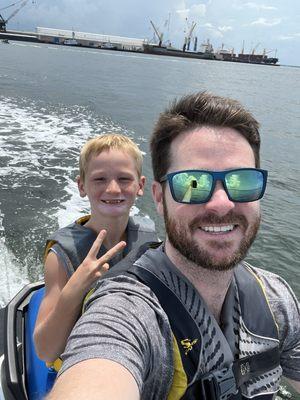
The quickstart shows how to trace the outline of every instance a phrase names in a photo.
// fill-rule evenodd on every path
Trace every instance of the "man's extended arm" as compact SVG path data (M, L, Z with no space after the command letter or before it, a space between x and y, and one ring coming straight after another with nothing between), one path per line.
M90 359L79 363L70 368L61 375L58 379L51 394L47 398L47 400L74 400L80 399L99 400L103 399L118 400L136 400L140 399L138 387L135 380L128 370L119 364L109 360L101 359Z
M105 279L99 283L99 287L90 298L87 309L77 322L69 338L65 351L62 355L63 365L56 383L48 399L108 399L138 399L142 396L155 393L156 398L165 398L172 381L173 369L172 361L173 357L172 336L167 317L149 288L131 278L122 276L110 279Z

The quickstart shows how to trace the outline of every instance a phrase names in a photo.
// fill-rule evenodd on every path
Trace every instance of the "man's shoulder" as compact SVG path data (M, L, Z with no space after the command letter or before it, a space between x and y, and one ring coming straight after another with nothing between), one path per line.
M266 297L267 295L269 301L284 302L291 297L296 303L297 301L296 295L293 290L289 284L286 280L276 273L272 272L268 270L253 266L247 263L245 263L247 267L251 269L251 270L262 284L265 291Z
M247 265L262 283L265 290L267 296L272 300L277 301L286 300L286 296L291 297L296 301L297 301L296 295L287 281L279 275L273 272L257 267L247 264Z
M153 398L152 391L160 393L154 398L165 398L172 379L173 368L172 361L173 354L172 341L172 335L168 319L151 290L139 281L125 275L119 275L110 278L102 279L98 282L94 292L89 299L85 311L73 330L68 342L64 356L63 372L74 364L87 359L109 359L124 366L135 378L143 398ZM165 383L159 383L162 375ZM154 366L153 361L157 362Z
M143 283L136 279L121 272L120 274L113 276L101 279L98 281L93 292L88 301L87 308L89 304L111 295L111 301L114 302L120 301L117 299L122 299L122 302L127 302L131 304L135 304L137 308L142 306L150 308L162 316L164 312L157 298L151 289Z
M299 302L293 290L284 278L275 273L259 268L251 266L247 264L247 265L257 277L261 283L265 293L268 302L276 321L281 329L285 329L287 325L288 325L294 329L299 331L299 325L300 309Z

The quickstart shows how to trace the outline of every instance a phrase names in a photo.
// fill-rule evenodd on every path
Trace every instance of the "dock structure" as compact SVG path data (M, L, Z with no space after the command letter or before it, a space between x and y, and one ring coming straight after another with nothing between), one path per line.
M243 51L237 55L233 49L229 50L222 48L215 53L209 40L201 45L205 51L191 51L178 49L171 46L155 44L146 39L133 38L118 36L82 32L71 30L65 30L49 28L37 27L36 32L8 31L4 31L0 32L0 41L8 43L11 40L17 40L62 45L121 51L149 54L155 55L209 60L226 61L238 63L247 63L252 64L278 66L278 57L268 57L269 51L264 50L263 54L255 54L254 50L250 53L245 54Z
M82 32L71 30L52 29L52 28L37 27L36 32L37 38L40 42L56 44L61 44L79 46L111 49L133 51L143 51L143 47L147 40L145 39L132 38L117 36Z
M14 31L10 30L12 31L4 31L0 32L0 40L12 40L23 41L34 42L38 42L37 36L35 32L29 32L21 31L23 32L18 31Z

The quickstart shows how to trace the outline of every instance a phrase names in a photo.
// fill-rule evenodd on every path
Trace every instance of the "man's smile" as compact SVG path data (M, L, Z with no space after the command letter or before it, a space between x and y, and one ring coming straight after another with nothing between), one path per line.
M213 233L220 233L229 232L233 230L237 225L230 224L232 225L220 226L201 226L200 229L206 232Z

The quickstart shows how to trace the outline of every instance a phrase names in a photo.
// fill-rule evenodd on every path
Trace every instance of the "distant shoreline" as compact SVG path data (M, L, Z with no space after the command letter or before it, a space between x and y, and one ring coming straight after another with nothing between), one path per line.
M64 41L55 37L49 39L41 40L41 33L20 31L7 31L5 32L0 32L0 40L11 40L49 44L62 45L72 47L92 48L102 50L107 50L143 54L181 58L197 59L206 60L228 62L240 64L267 65L265 66L280 66L282 65L277 63L278 59L274 58L275 61L269 61L274 59L272 58L268 58L264 59L262 55L250 55L244 54L232 57L228 54L222 55L215 53L185 52L179 49L170 49L166 47L160 47L156 45L149 44L145 45L143 49L139 48L123 48L112 46L96 46L94 43L90 46L88 41L80 41L73 39L67 39Z

